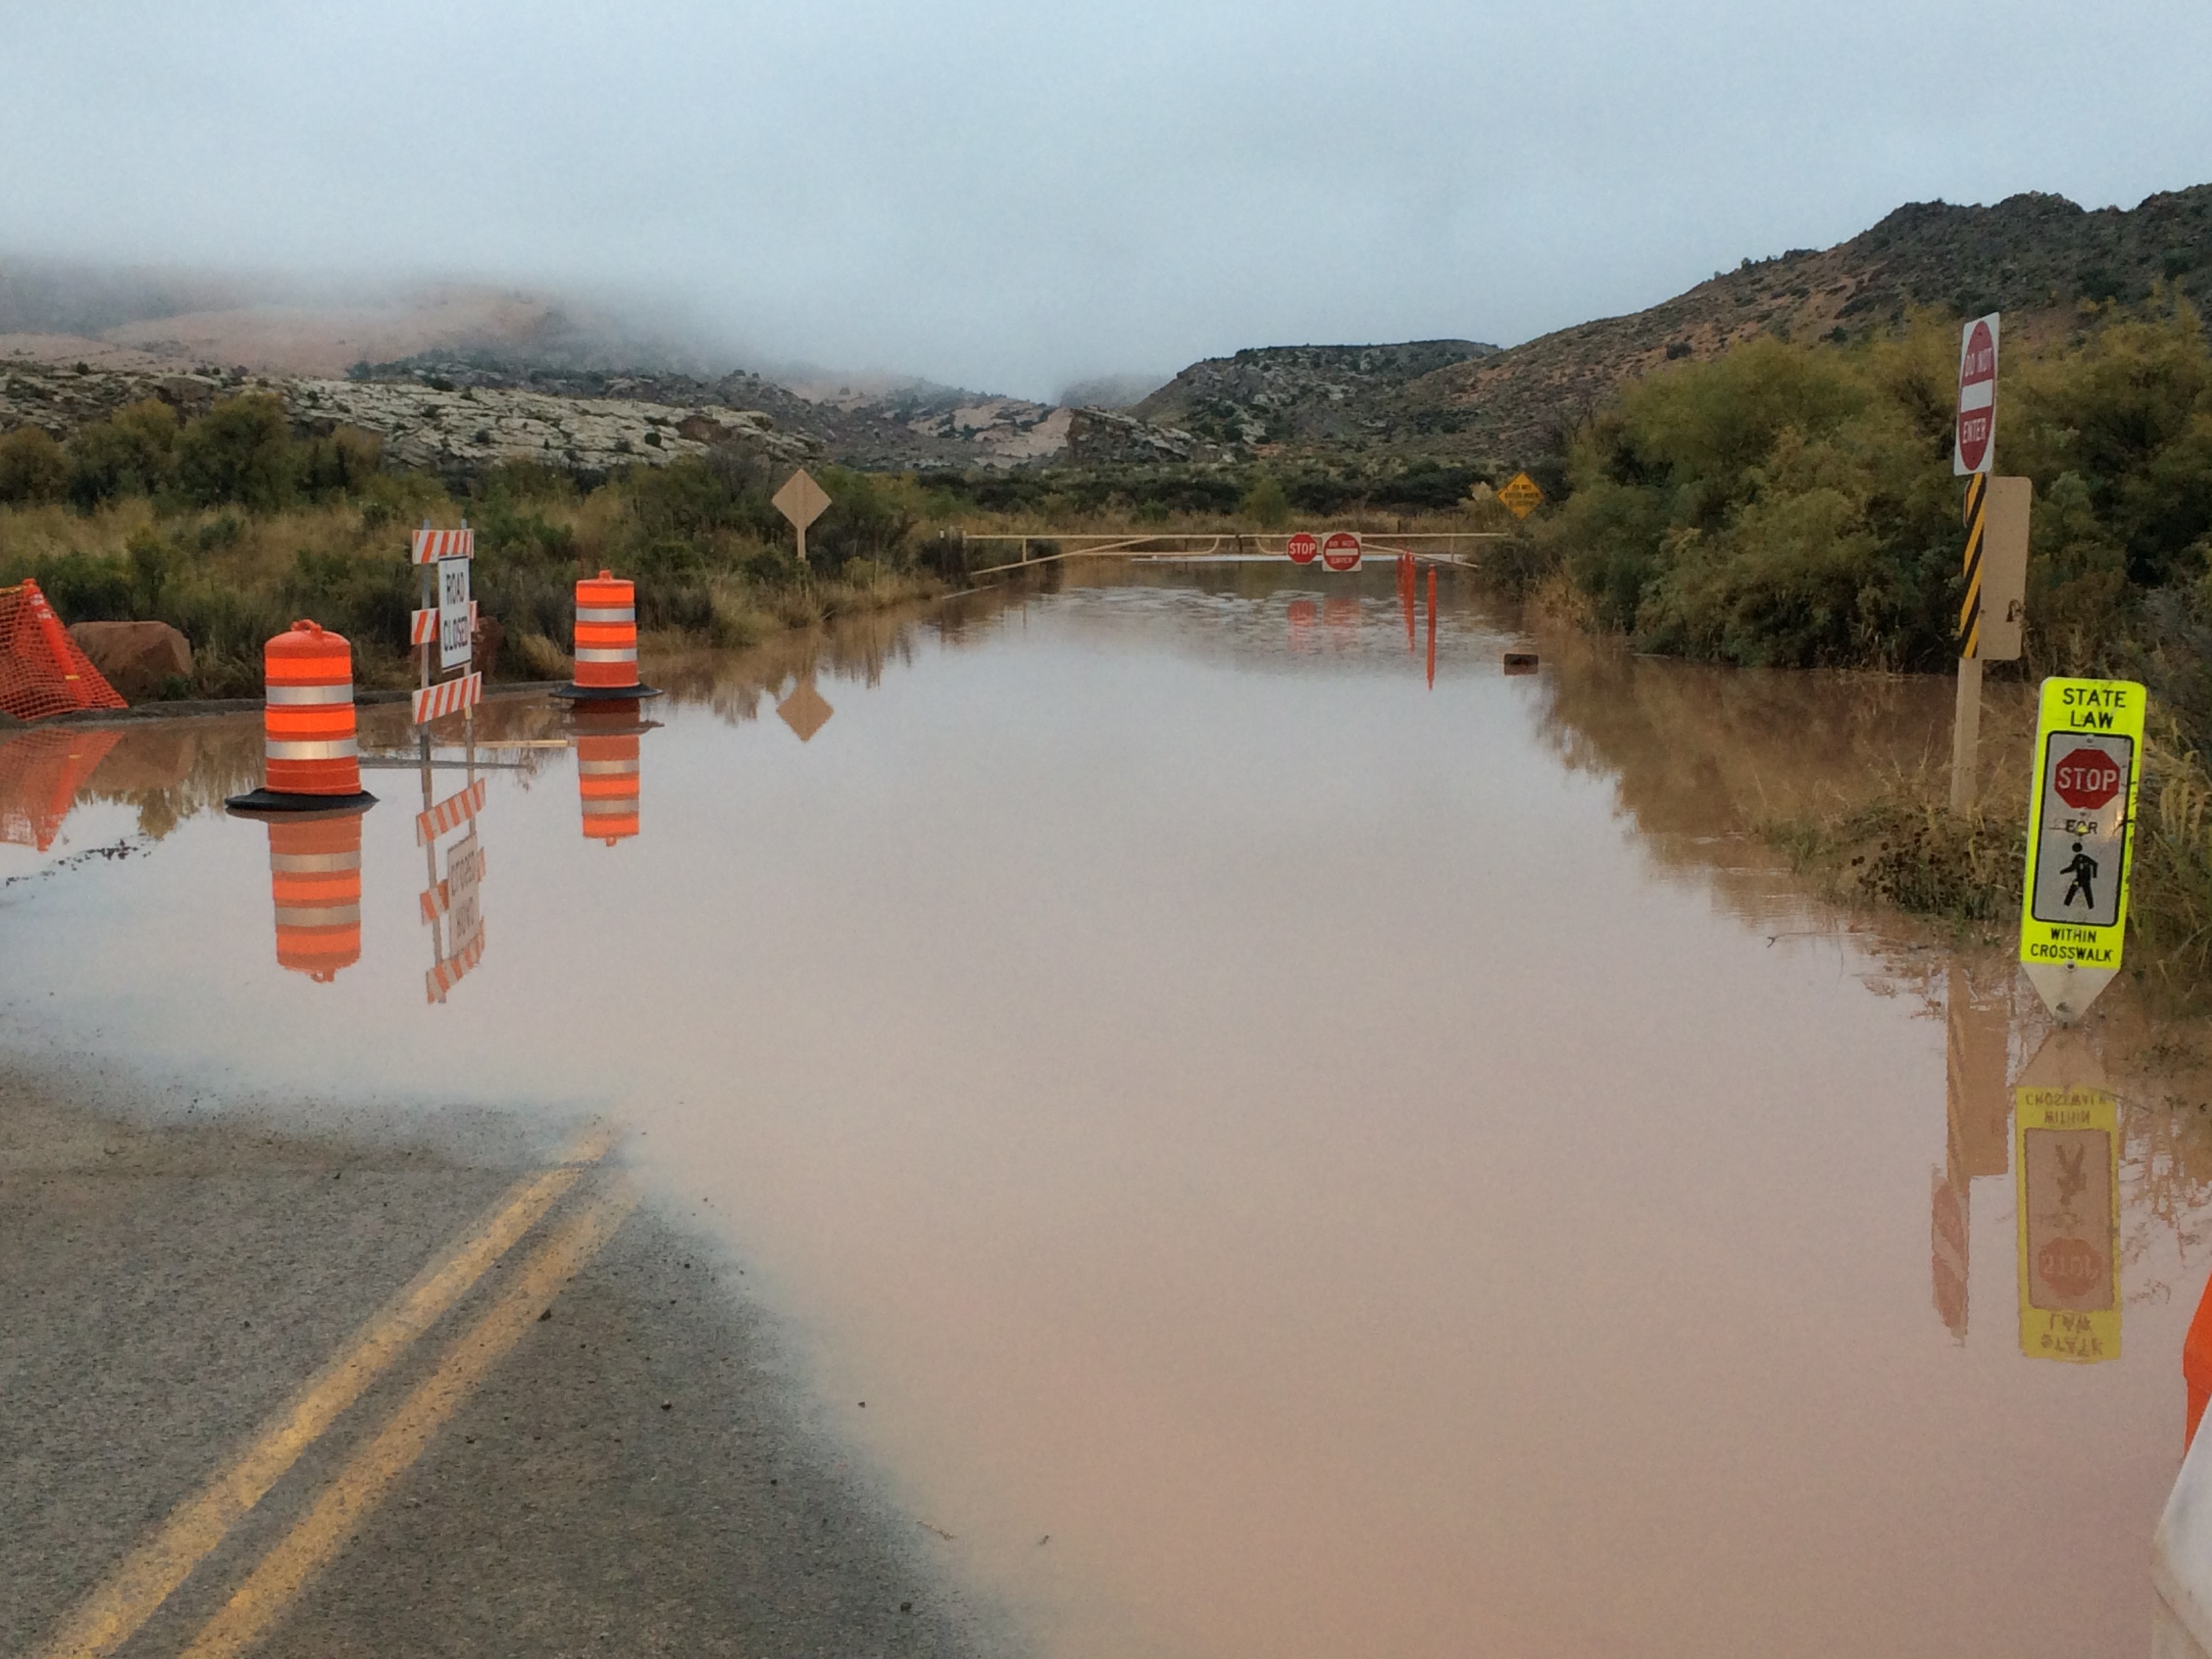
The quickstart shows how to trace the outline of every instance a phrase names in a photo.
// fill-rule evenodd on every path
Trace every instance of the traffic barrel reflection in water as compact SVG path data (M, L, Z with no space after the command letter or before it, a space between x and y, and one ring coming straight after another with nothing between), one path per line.
M279 966L325 984L360 959L362 815L358 810L307 817L269 817L270 882L275 915L276 953Z
M361 784L350 646L345 637L305 619L267 641L264 649L264 715L265 775L263 787L226 801L230 809L249 815L365 807L374 803Z
M611 702L577 708L573 715L583 835L611 846L641 833L641 736L653 723L641 721L635 702Z
M629 702L659 695L657 690L640 684L637 662L637 636L635 583L602 569L596 577L579 580L575 586L574 664L573 681L553 694L574 702Z

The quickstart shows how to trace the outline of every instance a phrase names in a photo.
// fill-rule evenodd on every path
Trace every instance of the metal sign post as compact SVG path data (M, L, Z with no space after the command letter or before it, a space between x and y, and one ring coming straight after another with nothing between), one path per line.
M806 530L831 503L827 495L803 468L794 473L772 497L772 504L793 525L796 534L797 555L802 565L807 562Z
M1954 441L1954 474L1968 478L1965 514L1967 536L1965 565L1966 592L1959 626L1961 645L1955 701L1950 799L1953 811L1968 811L1974 799L1984 659L1977 625L1981 610L1981 561L1985 538L1987 488L1994 465L1994 424L1999 314L1992 313L1966 324L1962 334Z
M2020 937L2020 959L2032 984L2062 1024L2075 1021L2118 972L2125 930L2147 695L2143 686L2130 682L2052 678L2043 683L2035 749L2036 779L2031 807Z

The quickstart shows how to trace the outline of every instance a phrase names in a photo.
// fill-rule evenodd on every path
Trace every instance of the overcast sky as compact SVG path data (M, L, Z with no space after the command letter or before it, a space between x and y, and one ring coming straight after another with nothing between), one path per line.
M1923 0L1486 3L1080 4L625 3L0 3L0 251L313 271L434 273L659 299L753 357L892 369L1042 397L1090 373L1163 370L1252 344L1461 336L1504 343L1656 301L1741 258L1844 240L1908 199L1984 202L2041 189L2096 207L2212 179L2212 3L1948 6Z

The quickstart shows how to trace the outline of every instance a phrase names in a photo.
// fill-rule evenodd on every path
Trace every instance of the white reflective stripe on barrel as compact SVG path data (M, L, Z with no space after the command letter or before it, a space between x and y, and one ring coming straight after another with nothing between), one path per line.
M583 818L635 816L640 804L640 798L636 796L595 799L584 804Z
M302 761L351 758L358 756L358 738L349 738L344 739L314 741L268 741L265 747L267 759L286 761Z
M303 927L342 926L357 924L361 916L360 905L353 905L318 908L278 907L274 913L277 926Z
M328 854L270 854L271 872L307 873L354 870L362 867L362 854L357 851Z
M350 702L355 699L352 685L348 682L326 685L288 685L270 684L266 687L266 704L279 706L317 705Z
M580 775L638 774L641 770L640 758L632 757L628 759L604 760L580 760L578 765Z
M632 623L635 617L635 606L580 606L576 608L575 617L579 623Z
M574 661L595 663L635 662L637 654L635 647L619 648L580 648L574 653Z

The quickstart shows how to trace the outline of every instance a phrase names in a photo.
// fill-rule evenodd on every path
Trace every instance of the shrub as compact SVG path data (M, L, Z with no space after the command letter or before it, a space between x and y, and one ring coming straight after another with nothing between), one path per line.
M26 426L0 435L0 501L34 504L59 499L70 481L70 462L62 447L40 428Z
M177 443L177 484L186 501L201 507L234 503L265 511L281 507L293 495L294 453L288 418L281 403L269 393L253 392L221 401L185 427Z

